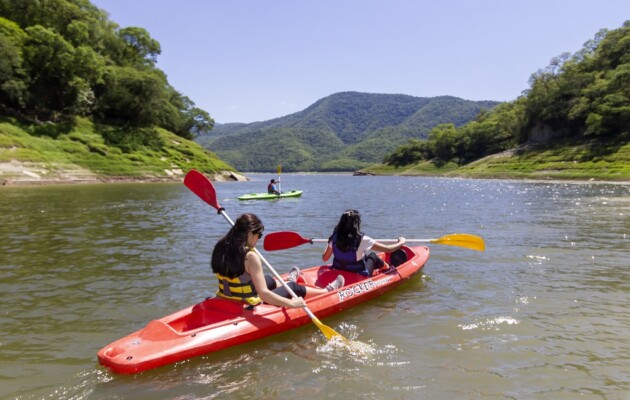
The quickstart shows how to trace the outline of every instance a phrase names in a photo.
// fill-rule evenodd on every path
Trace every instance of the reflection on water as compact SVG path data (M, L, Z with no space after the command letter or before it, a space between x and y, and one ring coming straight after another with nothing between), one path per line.
M217 289L208 264L212 246L229 228L223 217L180 184L92 185L0 189L0 288L2 335L0 342L0 398L85 399L141 399L288 398L321 399L329 396L394 399L445 398L622 399L630 393L627 331L630 321L627 295L630 284L629 244L630 222L630 185L598 184L296 174L283 174L283 190L304 189L303 198L274 201L237 201L238 195L265 190L269 176L260 174L247 183L216 182L217 199L233 219L243 212L254 212L262 218L267 231L292 230L306 237L328 238L342 211L354 207L362 212L364 233L374 237L436 238L453 232L480 235L487 241L485 254L455 247L434 245L424 273L384 296L323 321L352 341L350 346L327 342L313 325L134 376L116 376L97 366L96 353L100 348L158 318L202 300ZM292 265L309 266L318 264L324 247L320 243L264 254L279 272L287 272Z

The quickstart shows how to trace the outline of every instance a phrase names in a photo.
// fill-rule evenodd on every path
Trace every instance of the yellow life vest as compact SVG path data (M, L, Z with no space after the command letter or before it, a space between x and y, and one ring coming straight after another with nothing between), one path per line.
M245 272L240 276L235 278L229 278L220 274L216 274L219 284L219 288L216 294L219 297L246 302L250 305L256 305L262 303L262 301L255 290L249 273Z
M256 305L261 303L262 301L254 289L250 281L242 282L241 277L233 278L229 278L219 274L216 274L219 282L219 288L216 293L218 297L246 302L251 305Z

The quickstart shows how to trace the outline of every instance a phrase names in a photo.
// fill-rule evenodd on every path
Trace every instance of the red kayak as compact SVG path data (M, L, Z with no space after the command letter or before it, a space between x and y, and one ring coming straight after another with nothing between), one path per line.
M282 332L311 323L311 319L303 308L291 309L264 304L249 308L241 302L214 297L170 315L153 321L142 329L110 344L98 352L99 363L116 373L133 374L197 356L206 354ZM381 295L395 288L422 269L429 257L429 249L423 246L405 247L391 254L380 254L381 258L398 266L386 271L378 271L370 278L354 273L330 269L327 265L314 267L302 270L298 283L320 287L324 287L342 273L345 279L345 286L337 291L306 298L308 308L319 318L324 318Z

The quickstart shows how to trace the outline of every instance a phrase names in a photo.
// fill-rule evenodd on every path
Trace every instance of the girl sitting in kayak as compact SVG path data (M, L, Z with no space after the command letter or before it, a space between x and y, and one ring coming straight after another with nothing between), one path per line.
M305 307L306 303L303 298L308 295L316 295L339 289L343 286L344 282L343 276L339 276L325 288L308 287L296 283L300 270L295 266L290 271L287 284L298 297L293 299L284 286L279 284L272 276L264 274L260 258L253 249L263 234L264 226L258 217L254 214L243 214L236 221L228 233L218 241L213 250L211 261L212 271L216 274L219 281L219 289L216 296L245 302L251 305L256 305L262 302L278 306L293 308Z
M382 268L385 263L374 251L385 252L389 253L400 249L405 243L405 237L399 237L398 242L390 245L383 244L378 242L361 232L361 217L359 211L350 209L345 211L342 215L338 223L329 239L328 244L322 256L323 261L327 261L334 254L332 268L354 272L367 276L372 276L374 270Z

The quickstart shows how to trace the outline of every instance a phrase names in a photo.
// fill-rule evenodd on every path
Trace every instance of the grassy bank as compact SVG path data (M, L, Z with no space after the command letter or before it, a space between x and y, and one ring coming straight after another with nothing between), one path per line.
M117 132L114 128L98 126L85 119L77 119L70 125L54 125L22 126L14 121L0 121L0 184L26 184L114 181L180 181L185 172L193 168L218 179L224 179L233 168L196 143L182 138L162 129L139 130L132 141L116 142ZM438 166L432 162L428 161L402 167L375 165L361 171L378 175L440 176L453 177L622 181L630 181L630 135L622 135L614 141L593 141L565 140L536 146L532 145L490 156L464 166L453 163Z
M162 129L138 130L133 142L128 141L112 143L120 132L111 127L96 126L88 120L78 118L69 125L21 126L13 121L0 121L0 183L8 184L17 183L51 183L58 182L135 180L158 181L181 180L184 172L192 168L211 175L220 174L224 171L233 171L233 168L194 142L182 138Z
M630 181L630 135L625 135L613 141L604 142L600 141L568 140L558 141L535 146L531 145L487 157L466 165L458 167L454 162L439 167L429 161L401 167L377 165L362 171L379 175L447 176L452 177L538 179L581 180Z

